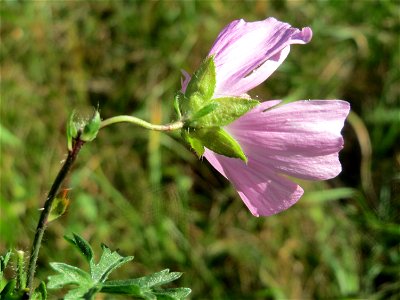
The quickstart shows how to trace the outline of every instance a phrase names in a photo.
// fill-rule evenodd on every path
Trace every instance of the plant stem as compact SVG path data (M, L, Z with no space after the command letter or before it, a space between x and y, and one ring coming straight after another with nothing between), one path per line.
M152 124L143 120L132 116L126 115L119 115L121 116L112 117L101 122L101 124L100 128L102 128L112 124L123 122L128 122L143 127L147 129L158 131L170 131L179 129L183 127L184 125L183 121L178 121L173 123L162 125L158 125Z
M49 192L42 211L40 217L37 227L32 247L28 270L28 285L30 297L33 293L34 287L33 288L35 270L39 252L40 247L44 232L47 226L49 214L54 200L62 183L66 177L72 166L84 142L80 140L79 135L74 141L73 147L71 151L69 151L68 156L58 174L55 179L51 188Z

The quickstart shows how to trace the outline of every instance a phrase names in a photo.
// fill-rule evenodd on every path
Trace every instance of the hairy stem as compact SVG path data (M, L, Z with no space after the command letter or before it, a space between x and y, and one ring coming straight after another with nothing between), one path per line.
M44 232L47 226L49 214L54 200L62 183L66 177L72 166L84 142L80 140L78 136L74 141L73 147L71 151L69 151L68 156L58 174L55 179L51 188L49 192L42 211L40 217L37 227L31 251L28 270L28 282L29 294L32 295L34 289L33 285L34 281L34 277L39 251L41 244Z
M132 116L126 115L119 115L121 116L112 117L101 122L101 124L100 128L102 128L108 126L112 124L123 122L133 123L134 124L143 127L147 129L158 131L171 131L176 130L181 128L185 125L182 121L178 121L173 123L162 125L158 125L152 124L143 120Z

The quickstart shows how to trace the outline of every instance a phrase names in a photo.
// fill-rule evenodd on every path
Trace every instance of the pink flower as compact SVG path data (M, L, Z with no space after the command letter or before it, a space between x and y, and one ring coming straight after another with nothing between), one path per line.
M303 195L303 188L286 177L290 176L311 180L323 180L333 178L341 172L341 165L338 158L338 152L343 148L343 139L340 132L351 107L347 102L339 100L298 101L279 106L280 100L264 102L224 128L241 146L248 159L247 164L241 160L224 156L207 149L203 155L219 172L232 182L242 199L253 215L258 216L273 215L289 208ZM257 22L233 21L218 36L209 54L214 56L216 71L216 87L213 98L225 96L242 96L265 80L275 71L288 55L291 44L305 44L311 40L312 32L308 27L299 30L273 18ZM183 93L190 79L189 75L185 74L185 79L182 84Z

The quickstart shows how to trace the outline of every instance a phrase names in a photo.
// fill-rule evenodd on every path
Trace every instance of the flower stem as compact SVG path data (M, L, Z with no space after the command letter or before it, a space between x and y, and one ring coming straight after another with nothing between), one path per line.
M80 140L79 135L74 141L73 147L71 151L69 151L68 156L58 174L55 179L51 188L49 192L42 211L40 217L37 227L32 247L28 270L28 285L30 297L33 293L34 289L33 285L34 281L34 277L39 251L41 244L44 232L47 226L49 214L54 200L62 183L66 177L72 166L81 148L85 141Z
M112 117L108 119L102 121L101 124L100 128L102 128L108 126L112 124L123 122L128 122L143 127L147 129L158 131L172 131L174 130L181 129L184 125L183 121L178 121L173 123L162 125L158 125L152 124L143 120L132 116L126 115L119 115L121 116Z

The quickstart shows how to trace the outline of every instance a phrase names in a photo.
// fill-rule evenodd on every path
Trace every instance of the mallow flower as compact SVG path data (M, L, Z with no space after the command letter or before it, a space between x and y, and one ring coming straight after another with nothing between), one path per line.
M343 148L343 140L341 130L350 108L349 103L339 100L305 100L282 104L280 100L261 102L251 99L247 92L265 81L279 66L289 54L291 44L306 44L312 39L312 30L307 27L300 30L273 18L256 22L234 21L224 28L215 41L207 58L191 78L185 71L181 94L177 95L175 108L186 124L182 132L183 137L199 156L205 157L215 169L232 182L241 198L254 216L269 216L285 210L297 202L303 193L303 189L289 177L311 180L326 180L336 176L342 171L337 153Z

